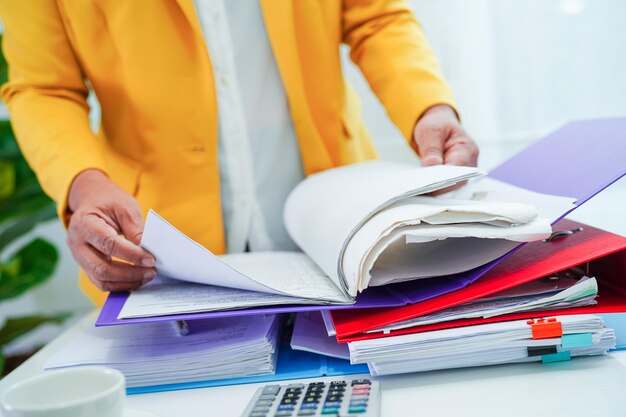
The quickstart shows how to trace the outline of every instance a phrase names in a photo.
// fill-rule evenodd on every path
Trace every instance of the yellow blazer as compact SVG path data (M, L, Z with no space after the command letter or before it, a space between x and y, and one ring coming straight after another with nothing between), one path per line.
M9 108L15 133L26 158L36 173L45 191L58 203L59 216L67 224L67 194L72 181L83 169L98 168L124 189L136 197L144 213L152 207L189 236L217 254L225 251L217 160L217 109L212 68L192 0L27 0L1 0L0 13L5 29L3 48L10 66L9 81L2 89L2 96ZM437 103L452 104L453 99L419 25L406 3L400 0L261 0L265 23L286 92L306 175L377 156L361 118L359 101L342 76L339 48L343 42L350 47L352 60L359 66L388 113L411 145L412 130L421 113ZM93 134L89 127L87 97L90 84L103 108L100 132ZM94 303L101 305L105 297L83 275L79 283Z

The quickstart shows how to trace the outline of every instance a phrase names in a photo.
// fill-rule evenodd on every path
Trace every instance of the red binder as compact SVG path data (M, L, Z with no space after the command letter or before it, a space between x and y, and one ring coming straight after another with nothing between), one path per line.
M609 232L565 219L554 224L553 230L558 231L583 230L546 242L539 241L527 244L474 283L463 289L412 305L396 308L349 310L339 310L330 312L336 329L338 341L345 342L479 324L557 315L626 312L626 238ZM540 312L516 313L485 319L466 319L420 326L394 331L388 334L378 333L363 333L369 330L426 315L450 307L478 299L575 266L583 265L589 262L589 276L595 276L599 284L598 305Z

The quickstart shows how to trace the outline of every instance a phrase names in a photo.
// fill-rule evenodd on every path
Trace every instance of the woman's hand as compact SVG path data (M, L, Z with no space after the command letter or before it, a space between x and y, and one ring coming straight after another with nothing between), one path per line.
M436 105L427 110L418 121L414 129L414 138L423 166L428 166L444 164L476 167L479 153L478 147L461 125L454 110L449 105ZM468 182L464 181L436 192L431 195L439 195L459 188Z
M143 230L143 221L140 208L136 200L115 184L100 170L86 170L78 175L70 188L68 206L72 213L67 233L67 243L75 259L83 269L93 284L103 291L124 291L136 289L156 276L155 259L151 254L139 246Z

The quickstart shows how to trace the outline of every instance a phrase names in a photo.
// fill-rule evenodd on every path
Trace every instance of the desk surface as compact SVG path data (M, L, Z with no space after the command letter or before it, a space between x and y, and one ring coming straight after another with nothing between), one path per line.
M605 357L576 358L571 361L546 365L536 363L495 366L423 373L380 378L382 391L382 417L423 416L451 417L466 416L544 416L548 417L567 416L626 416L626 352L615 352ZM128 396L127 402L129 407L147 410L157 413L162 417L237 417L244 409L249 399L260 384L245 385ZM79 322L0 382L0 396L12 383L43 372L43 364L55 352L65 345L75 332L93 323L96 314L92 314Z

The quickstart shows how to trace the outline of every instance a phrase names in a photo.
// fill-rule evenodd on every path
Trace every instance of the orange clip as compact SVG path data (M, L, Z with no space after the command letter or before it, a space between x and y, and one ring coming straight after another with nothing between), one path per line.
M532 320L528 320L527 324L531 326L533 339L542 339L560 337L562 336L562 324L555 318L549 318L546 320L542 319Z

